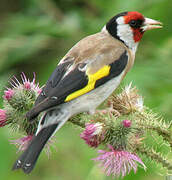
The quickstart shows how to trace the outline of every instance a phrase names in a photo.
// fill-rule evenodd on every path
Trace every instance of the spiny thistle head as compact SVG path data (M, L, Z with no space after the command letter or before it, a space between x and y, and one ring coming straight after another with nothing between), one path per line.
M134 126L132 126L131 120L128 120L114 119L114 121L107 125L108 126L104 125L105 127L104 141L102 141L106 144L110 144L114 147L116 147L116 149L121 150L126 149L128 145L128 137L134 132L133 130Z
M146 169L146 167L140 158L135 154L122 150L120 151L115 149L113 146L109 145L108 146L110 151L101 150L97 150L100 155L96 158L92 159L95 161L98 161L103 168L103 170L106 174L107 176L112 175L118 178L119 176L123 177L128 174L129 174L132 169L133 169L136 174L138 164L142 165L143 168Z
M35 73L32 81L28 80L23 72L21 75L22 83L18 82L20 81L15 77L11 79L10 83L12 87L4 91L3 102L4 110L6 113L6 119L7 123L5 124L10 124L13 128L17 128L22 132L23 132L28 135L33 135L36 130L38 122L38 120L37 120L33 123L32 124L28 122L25 116L26 112L31 109L37 97L41 91L41 88L39 88L39 85L35 83Z
M10 83L12 87L4 91L3 102L4 109L0 109L0 127L4 126L8 124L14 129L16 130L16 129L20 131L22 133L27 135L23 137L16 140L10 140L11 144L15 144L18 148L18 152L23 151L27 148L31 141L37 129L39 118L39 116L33 123L29 123L26 118L25 115L29 109L33 106L35 101L37 97L41 92L41 87L40 89L39 84L36 83L35 74L33 79L32 81L28 80L23 72L21 75L22 82L20 84L19 80L15 77L11 79ZM54 138L51 137L46 146L45 150L48 156L50 153L50 144L54 143Z

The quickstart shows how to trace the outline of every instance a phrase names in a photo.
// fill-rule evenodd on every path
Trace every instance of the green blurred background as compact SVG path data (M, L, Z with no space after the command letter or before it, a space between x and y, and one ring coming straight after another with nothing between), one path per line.
M149 107L163 115L167 120L171 120L172 114L172 17L172 0L146 0L142 1L136 0L58 0L8 0L4 1L0 0L0 95L3 96L4 87L8 85L8 80L15 74L18 78L21 72L25 72L28 77L33 78L33 72L36 72L38 81L43 85L59 61L65 54L77 41L90 34L98 32L109 19L116 14L123 11L138 11L142 13L147 17L161 21L164 25L164 29L155 30L145 33L137 53L134 67L129 73L122 84L125 85L131 81L137 86L144 98L145 104ZM34 170L29 176L20 171L12 172L11 167L19 154L16 154L16 146L9 144L9 139L14 139L19 136L15 135L6 127L0 129L0 179L5 180L65 180L110 180L115 178L109 177L105 177L95 166L91 159L96 156L96 151L88 147L79 137L80 131L77 127L68 123L56 135L57 139L56 148L52 148L52 153L49 159L43 152ZM161 180L165 178L156 174L157 170L149 160L145 162L148 168L146 173L140 168L135 176L133 173L123 179L128 180L138 179L136 180ZM2 109L2 99L1 97L0 104Z

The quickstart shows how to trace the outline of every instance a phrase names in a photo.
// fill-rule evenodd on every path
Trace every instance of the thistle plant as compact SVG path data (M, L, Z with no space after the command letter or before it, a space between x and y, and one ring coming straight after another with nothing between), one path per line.
M41 89L37 83L36 85L35 78L35 74L33 79L32 81L28 80L23 72L21 75L22 82L18 82L20 81L14 76L10 81L10 83L11 87L6 89L4 92L3 101L3 109L1 109L0 113L0 117L2 116L1 121L3 121L6 123L3 125L9 125L12 129L17 130L23 133L23 132L27 134L28 136L32 136L35 132L37 127L39 118L37 118L35 122L31 124L26 122L28 121L27 120L25 116L26 111L28 111L33 105L37 97L41 91Z
M107 176L123 177L132 171L136 172L139 167L146 170L147 159L153 163L158 165L158 172L165 173L162 175L168 175L172 173L172 163L170 154L172 150L172 125L164 120L162 117L151 111L148 107L144 106L144 102L136 87L132 87L131 82L129 85L122 89L120 93L115 93L109 97L104 106L104 109L97 111L93 116L86 113L80 114L70 119L70 122L80 127L82 131L80 135L81 138L89 147L98 149L98 156L93 159L103 170ZM35 74L32 82L22 73L21 77L22 83L14 77L10 82L11 86L4 91L3 102L3 109L0 109L0 127L7 126L10 128L14 129L24 135L20 139L14 140L10 140L11 143L18 146L18 152L26 149L36 131L40 117L39 115L34 123L28 123L28 122L25 116L26 112L33 106L35 101L41 90L39 86L35 81Z
M37 129L38 124L40 116L32 123L28 123L28 122L25 116L26 112L33 106L35 101L37 97L41 92L41 89L36 81L35 74L34 75L33 79L32 81L28 80L23 72L21 75L21 82L14 76L10 81L11 88L7 88L4 92L3 99L3 109L0 109L0 127L6 126L7 125L14 131L23 134L21 138L14 140L10 140L10 144L15 144L18 148L17 152L25 150L32 139ZM46 151L49 155L49 147L47 144L47 148Z
M122 89L119 94L114 93L107 101L106 104L105 109L99 111L94 115L83 114L70 120L76 124L83 127L85 121L85 130L81 134L81 138L90 146L90 141L95 140L95 134L98 143L96 145L99 154L98 157L93 159L95 161L100 165L107 176L111 175L117 177L123 177L128 174L132 170L136 173L138 166L146 170L146 162L150 161L154 166L156 165L158 169L158 173L162 175L168 175L172 173L172 163L171 159L170 154L172 150L172 127L170 123L165 121L162 117L151 111L148 107L144 106L144 102L142 96L138 92L137 88L132 86L131 82L129 85ZM101 133L97 133L96 124L101 124ZM104 150L98 148L103 144ZM93 128L89 128L90 123ZM161 147L161 151L157 148ZM164 153L161 152L163 148Z

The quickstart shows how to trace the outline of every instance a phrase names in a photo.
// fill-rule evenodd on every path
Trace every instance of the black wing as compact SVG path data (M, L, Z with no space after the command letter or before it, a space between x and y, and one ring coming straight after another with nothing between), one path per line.
M35 102L35 106L36 105L43 101L46 97L48 97L49 92L51 92L51 91L60 81L64 75L68 67L68 66L72 64L72 61L69 61L65 62L61 64L58 65L48 80L45 86L43 87L42 92L38 97Z
M63 70L63 68L67 66L63 65L65 66L63 67L58 66L56 70L55 70L44 88L42 93L39 95L34 107L26 114L27 118L30 120L34 119L39 113L45 110L58 105L65 102L66 97L72 93L85 87L88 83L88 77L84 71L79 70L78 66L74 67L76 68L70 72L67 76L63 77L63 76L67 69ZM109 65L110 67L109 74L100 79L96 81L94 89L98 87L106 82L111 79L119 75L125 68L127 64L128 60L127 52L125 51L120 57L120 58Z
M42 92L38 97L35 102L35 104L33 108L26 114L26 117L31 120L35 118L39 113L51 107L53 107L63 103L67 96L73 92L77 91L77 90L81 89L87 85L88 81L88 79L85 73L85 72L80 71L78 68L79 65L67 75L68 76L63 77L67 70L66 68L68 67L69 63L65 64L62 64L58 65L54 72L53 72L51 76L42 90Z

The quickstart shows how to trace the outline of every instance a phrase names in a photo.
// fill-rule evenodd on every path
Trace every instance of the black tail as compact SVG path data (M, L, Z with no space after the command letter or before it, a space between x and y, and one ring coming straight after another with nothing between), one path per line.
M41 130L37 135L38 136L34 136L29 146L28 147L19 158L15 163L13 166L12 170L14 170L22 168L25 174L26 173L30 173L33 169L39 156L39 155L41 152L46 143L58 126L58 124L53 124Z

